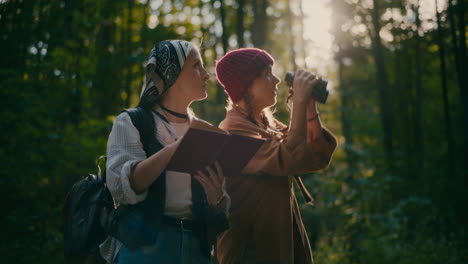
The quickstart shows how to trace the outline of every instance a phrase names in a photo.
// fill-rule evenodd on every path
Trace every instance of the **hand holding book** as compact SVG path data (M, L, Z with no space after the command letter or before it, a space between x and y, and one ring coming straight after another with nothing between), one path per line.
M198 180L203 187L205 191L207 198L208 203L212 206L216 206L219 198L223 195L223 191L222 187L224 180L223 171L219 163L220 162L215 162L214 166L216 171L213 170L212 166L208 166L204 169L208 172L206 174L199 170L194 176L196 180Z

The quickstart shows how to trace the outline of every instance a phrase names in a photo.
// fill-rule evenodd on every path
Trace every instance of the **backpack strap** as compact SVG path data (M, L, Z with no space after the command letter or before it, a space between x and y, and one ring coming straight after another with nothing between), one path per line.
M156 125L151 111L138 107L124 110L130 117L133 124L139 132L144 151L148 157L161 150L164 146L156 139ZM147 198L140 205L143 209L145 216L153 221L159 217L163 213L165 202L165 191L166 181L165 170L156 181L151 184Z
M142 143L144 151L148 157L152 155L158 151L163 148L162 143L158 142L155 136L156 132L156 128L154 120L151 112L140 107L130 108L123 111L127 113L130 117L133 124L136 127L140 134L140 139Z
M103 155L102 155L98 158L97 163L97 177L102 178L106 183L106 169L102 170L101 167L101 163L103 162L105 167L105 165L107 160L107 156Z

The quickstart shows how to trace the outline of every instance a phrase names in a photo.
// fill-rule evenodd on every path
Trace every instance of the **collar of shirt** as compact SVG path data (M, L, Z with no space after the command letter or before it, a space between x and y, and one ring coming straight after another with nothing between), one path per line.
M172 143L177 140L178 137L174 128L167 119L162 109L158 106L156 106L156 107L153 111L153 118L155 119L156 135L157 140L164 146ZM198 119L189 113L189 125L192 121Z

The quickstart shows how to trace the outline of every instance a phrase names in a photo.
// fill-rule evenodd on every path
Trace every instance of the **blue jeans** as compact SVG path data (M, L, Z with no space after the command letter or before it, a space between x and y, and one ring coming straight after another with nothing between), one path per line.
M211 260L202 254L198 237L193 232L182 232L179 228L170 226L165 226L158 232L158 236L155 244L135 251L131 251L127 248L123 246L120 250L114 262L116 264L175 264L209 264Z

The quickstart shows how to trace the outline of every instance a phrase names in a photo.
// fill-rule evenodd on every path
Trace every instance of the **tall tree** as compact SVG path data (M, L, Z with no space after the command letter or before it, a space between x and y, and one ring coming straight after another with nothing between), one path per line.
M228 39L230 34L229 33L227 29L226 22L227 24L226 18L227 20L226 15L225 4L224 0L220 0L220 19L222 27L222 35L221 39L222 39L223 54L224 54L229 51L228 50ZM217 85L218 89L216 91L216 102L219 104L223 104L225 95L222 88L218 83Z
M416 86L415 111L416 117L415 115L414 133L415 145L417 161L417 168L423 169L424 153L424 145L423 141L424 137L423 122L423 113L422 108L424 100L424 96L422 92L422 72L421 49L421 37L420 39L421 24L419 12L420 8L420 1L418 0L417 1L416 5L413 5L413 11L415 15L416 27L414 34L414 41L416 57L416 79L415 77Z
M101 5L97 12L99 12L100 24L98 30L96 42L97 59L97 68L95 74L95 81L92 86L99 87L99 89L95 89L96 100L101 99L103 100L97 105L97 117L104 118L110 114L114 114L117 110L122 108L122 102L120 98L121 88L122 90L121 80L114 78L114 74L117 74L118 69L115 65L114 50L116 45L121 44L116 41L116 25L113 20L115 19L114 15L115 7L109 3Z
M464 135L468 134L468 91L466 87L467 85L467 70L466 45L464 19L464 13L466 1L458 1L455 7L452 0L448 0L448 17L450 25L450 31L452 39L452 55L453 53L456 68L459 91L460 95L459 100L462 107L461 124L462 122L461 130ZM468 139L465 137L462 142L464 151L464 157L465 171L468 171ZM456 15L454 11L458 10L458 27L459 33L457 37Z
M393 145L392 130L393 132L392 122L393 118L392 113L392 109L391 94L389 88L388 79L385 67L384 56L384 51L382 45L381 38L379 34L381 29L380 20L380 12L381 12L378 0L373 0L373 7L371 16L372 20L373 30L371 34L372 43L374 58L376 66L376 85L379 89L381 120L383 132L384 149L386 154L387 159L390 169L393 165Z
M143 51L144 55L147 51L146 50L148 43L148 18L148 14L150 11L150 2L152 1L146 1L142 8L144 10L142 11L143 15L141 17L141 26L140 35L141 33L140 45L143 49Z
M343 15L343 10L346 4L340 1L335 1L332 11L333 17L336 17L335 23L333 24L332 31L335 36L334 44L337 50L334 57L337 66L338 82L338 91L341 105L340 106L340 120L342 133L345 140L344 149L346 156L346 161L348 169L348 174L345 180L349 184L356 172L356 158L352 149L354 144L354 139L352 133L352 119L351 115L352 111L352 92L353 94L351 84L354 80L345 74L346 68L344 64L344 59L350 59L348 56L353 54L351 44L347 39L347 35L342 31L341 26L342 24L346 23L346 18L344 13Z
M266 14L266 10L268 6L268 0L260 0L258 1L252 1L254 17L254 20L252 26L252 40L255 47L261 48L265 48L266 43L267 41L267 37L268 19Z
M339 91L341 103L341 108L340 106L341 113L340 113L342 132L345 139L345 143L344 148L346 155L346 159L348 167L349 173L349 177L346 178L349 180L353 177L352 176L356 171L355 161L354 156L352 149L353 144L354 144L352 135L350 114L351 112L350 110L351 106L349 92L346 91L346 85L344 75L344 71L343 56L341 55L343 51L341 47L337 55L336 60L338 64L338 73Z
M221 35L223 51L225 54L228 50L228 42L229 34L227 30L226 21L226 16L225 1L223 0L219 0L220 2L220 10L219 8L220 14L220 20L222 27L222 37Z
M295 72L297 68L296 57L296 51L295 38L294 33L292 29L293 21L293 13L291 9L291 1L287 0L286 4L287 20L288 25L291 25L291 30L288 30L289 34L289 45L290 57L290 61L294 71Z
M435 0L436 15L437 23L437 30L438 36L437 40L439 48L440 73L441 79L442 94L444 111L446 134L447 141L448 147L448 167L449 175L454 175L454 156L455 152L454 147L454 142L452 134L452 127L450 113L448 96L447 79L446 61L445 54L445 47L443 42L444 38L444 35L440 16L440 12L438 10L438 2L439 1Z
M299 18L300 32L300 46L299 44L300 55L302 58L303 63L302 67L305 68L306 68L306 60L307 56L306 47L306 42L304 34L304 22L305 18L303 10L303 5L302 0L298 0L299 4L299 15L298 20Z
M71 94L70 93L71 110L69 114L69 119L73 124L77 125L81 122L82 103L82 88L76 82L74 83L70 82ZM65 50L71 53L71 47L69 46L70 40L70 29L72 25L73 21L73 14L76 4L74 0L68 0L64 2L65 7L64 8L65 14L63 36L63 45ZM73 65L67 65L65 71L66 79L71 80L72 78L74 65L80 65L80 56L75 56L75 61ZM79 49L83 49L80 45ZM80 78L79 74L77 77Z
M466 36L466 24L465 19L467 14L466 12L468 4L466 0L458 0L456 5L458 18L458 31L459 35L458 52L459 60L460 72L462 76L460 88L460 103L462 107L462 124L461 128L463 137L462 147L463 151L463 162L464 167L459 182L461 186L468 187L468 138L465 136L468 135L468 64ZM458 201L460 210L459 216L462 223L467 224L468 222L468 211L461 209L468 200L466 195ZM449 0L449 4L452 2Z
M236 31L238 46L240 48L244 47L245 45L244 33L245 31L244 20L245 14L244 10L245 6L245 0L238 0L237 3L238 4L237 11Z
M461 64L462 64L460 60L461 58L458 46L457 28L455 21L454 6L452 2L452 0L448 0L448 17L450 25L450 31L452 39L451 43L452 45L452 52L454 57L457 75L458 85L460 90L460 94L462 94L464 85L463 86L464 80L464 76ZM462 103L463 101L463 97L461 95L460 99Z
M467 0L457 0L458 20L458 25L459 37L460 35L459 41L460 59L463 72L465 77L464 80L464 86L467 82L468 64L467 52L466 29L466 25L465 18L467 15L466 11L467 9ZM463 86L464 93L462 94L463 99L463 103L466 109L468 109L466 105L468 102L468 94L467 87ZM466 122L468 119L465 119ZM468 118L468 116L464 117Z
M125 107L130 107L131 97L132 92L133 68L133 58L132 60L133 52L132 38L133 28L132 29L133 22L133 14L134 2L135 1L131 0L127 2L127 6L126 10L127 14L126 27L125 31L126 35L125 44L125 48L126 60L124 65L126 65L126 71L125 82L124 87L126 95L125 102Z
M465 20L467 7L467 1L461 0L457 0L458 18L459 44L460 67L462 75L463 75L460 94L461 100L461 104L463 108L462 117L462 133L467 136L468 132L468 65L466 33L466 24ZM463 144L464 157L465 171L465 184L468 185L468 139L465 137Z

